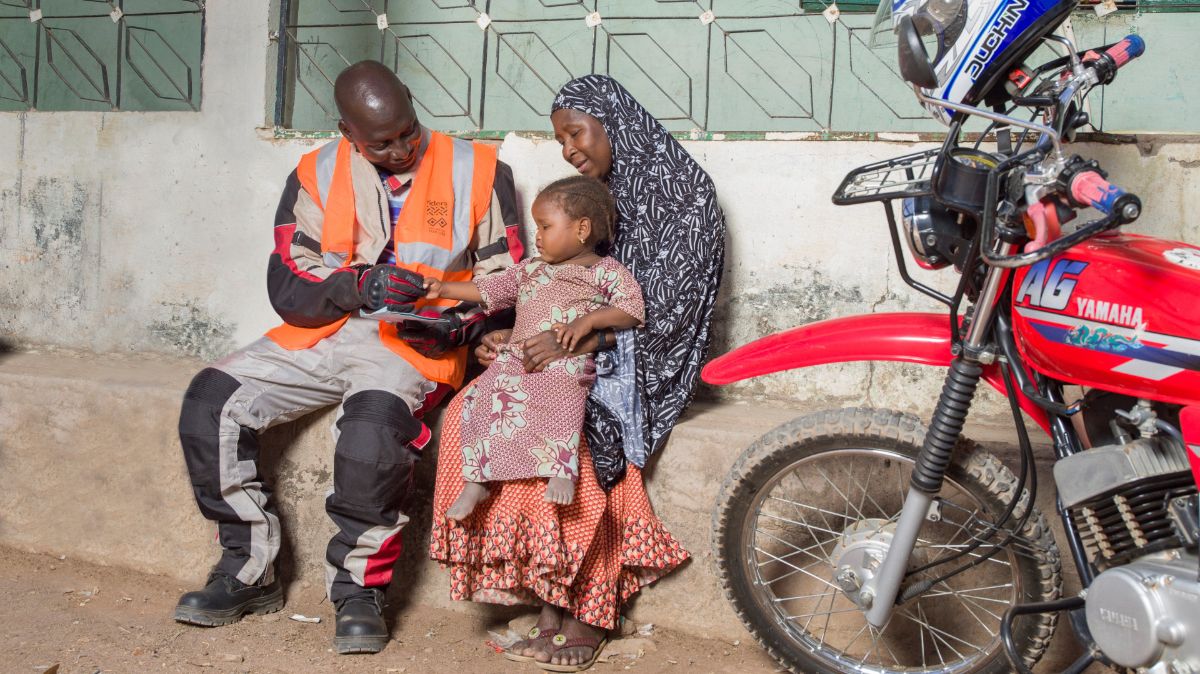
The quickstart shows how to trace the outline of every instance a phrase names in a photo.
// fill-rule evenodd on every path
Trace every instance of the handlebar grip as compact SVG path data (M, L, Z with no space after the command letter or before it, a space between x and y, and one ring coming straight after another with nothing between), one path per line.
M1097 72L1101 85L1111 83L1119 69L1130 61L1142 55L1145 50L1145 42L1139 35L1128 35L1119 42L1111 46L1102 53L1090 51L1084 55L1083 61Z
M1089 206L1109 215L1115 215L1118 221L1123 224L1132 222L1140 216L1141 202L1137 196L1111 184L1095 171L1083 171L1071 179L1069 187L1072 200L1081 206Z
M1112 58L1116 68L1120 68L1133 59L1141 56L1145 51L1145 42L1139 35L1129 35L1108 49L1105 54Z

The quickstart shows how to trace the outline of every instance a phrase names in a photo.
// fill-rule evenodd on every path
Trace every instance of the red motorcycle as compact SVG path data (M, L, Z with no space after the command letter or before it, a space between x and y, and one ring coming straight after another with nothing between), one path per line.
M703 380L720 385L784 370L851 361L898 361L946 368L945 385L928 424L909 414L883 409L842 409L803 416L769 432L745 451L725 481L714 517L714 547L726 593L746 626L772 655L795 672L1028 672L1041 657L1065 612L1085 653L1065 671L1080 672L1095 661L1151 673L1200 672L1200 497L1200 310L1200 247L1119 231L1141 215L1139 198L1110 184L1098 164L1064 152L1063 145L1088 119L1082 100L1145 49L1137 35L1094 51L1078 52L1066 39L1050 35L1074 3L901 1L892 9L903 75L926 106L950 124L944 146L855 169L832 197L837 204L883 203L899 271L908 285L948 307L945 313L872 314L818 322L762 338L710 362ZM1022 457L1015 472L961 435L979 381L1005 395L1011 409ZM1060 551L1043 514L1034 505L1037 474L1022 411L1053 439L1056 506L1084 592L1063 598ZM952 295L913 280L905 263L904 246L925 269L954 268L961 276ZM1032 70L1022 63L1043 42L1061 46L1063 56ZM990 123L971 143L962 128L970 117ZM974 76L965 89L948 74ZM995 138L995 151L981 150L984 137ZM929 39L937 39L938 56L927 56ZM990 61L972 70L986 47ZM1069 226L1080 213L1095 218Z

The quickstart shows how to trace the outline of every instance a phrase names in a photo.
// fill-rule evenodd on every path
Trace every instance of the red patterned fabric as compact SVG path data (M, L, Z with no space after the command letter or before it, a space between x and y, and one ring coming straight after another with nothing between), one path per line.
M460 428L462 396L458 395L448 407L440 441L429 556L449 569L451 599L503 604L537 604L544 601L566 609L583 622L605 629L615 629L622 606L642 587L670 572L690 556L662 526L644 491L641 473L634 466L613 490L606 494L596 481L585 441L579 451L580 475L573 504L559 507L544 501L545 480L529 479L489 484L492 493L463 524L445 519L445 512L461 492L463 482Z
M589 266L568 263L550 264L537 258L516 264L503 272L473 279L489 312L516 306L515 326L508 343L501 345L496 359L482 375L466 386L460 429L465 481L495 482L529 478L565 478L575 482L578 476L578 450L583 428L585 404L595 378L592 356L588 354L554 360L541 372L529 373L523 368L521 344L529 338L551 329L556 323L571 323L598 309L612 306L641 321L644 317L641 291L629 270L608 256Z

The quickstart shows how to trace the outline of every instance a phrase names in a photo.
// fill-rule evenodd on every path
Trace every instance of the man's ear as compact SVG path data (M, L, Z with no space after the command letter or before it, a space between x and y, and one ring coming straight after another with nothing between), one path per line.
M343 136L346 140L352 143L355 142L348 127L343 120L339 119L337 125L338 129Z

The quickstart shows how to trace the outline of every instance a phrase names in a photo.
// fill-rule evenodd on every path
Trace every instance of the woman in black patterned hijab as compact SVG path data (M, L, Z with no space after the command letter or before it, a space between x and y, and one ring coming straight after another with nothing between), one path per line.
M710 340L710 322L723 268L725 223L711 179L661 124L612 78L592 74L572 81L562 88L554 102L552 120L566 160L582 172L606 181L618 209L615 240L609 254L630 269L642 287L646 302L646 328L618 333L617 347L598 356L599 377L588 404L587 439L600 484L608 490L623 477L628 462L643 468L648 456L658 451L693 396ZM611 167L603 171L606 153Z
M555 99L551 119L564 156L580 173L605 181L617 205L614 239L606 252L629 268L641 286L646 306L646 324L639 329L593 333L576 351L596 351L597 378L587 402L586 440L579 448L580 474L574 505L557 508L519 482L502 483L474 513L460 522L447 519L444 513L461 488L461 456L458 451L439 452L430 554L450 570L452 598L495 603L535 603L543 607L535 629L505 652L505 658L550 663L560 672L589 668L603 649L605 631L616 628L622 607L639 589L679 566L689 555L656 517L644 490L641 471L648 457L661 448L680 415L692 399L710 339L710 323L723 267L725 224L711 179L674 139L618 82L606 76L590 75L568 82ZM523 343L526 371L535 372L566 354L548 331ZM441 442L444 447L457 447L461 394L447 409ZM485 365L496 356L495 346L508 340L507 330L487 335L476 353Z

